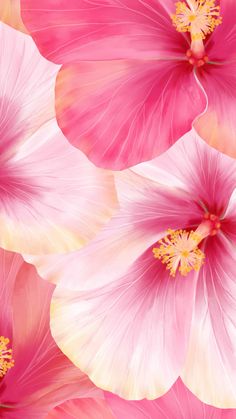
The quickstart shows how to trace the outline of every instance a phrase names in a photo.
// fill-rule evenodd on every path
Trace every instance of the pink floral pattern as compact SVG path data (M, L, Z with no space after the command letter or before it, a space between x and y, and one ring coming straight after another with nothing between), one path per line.
M0 187L0 221L1 227L0 246L8 250L37 254L60 252L78 249L91 239L111 215L116 206L116 195L112 174L94 167L79 150L75 150L64 138L56 123L54 105L54 87L59 66L51 63L41 56L30 37L15 30L0 22L0 47L1 51L0 72Z
M236 157L236 130L234 114L234 105L236 94L235 66L236 48L235 17L236 9L235 0L219 0L222 23L206 38L204 55L196 60L187 55L191 45L189 34L177 32L171 19L176 9L176 0L104 0L100 1L74 0L64 0L59 2L55 9L53 0L41 0L39 9L34 0L21 0L23 21L44 56L58 64L63 64L57 79L56 98L57 120L63 132L70 142L80 149L98 166L119 170L153 158L166 150L194 125L198 132L208 143L226 154ZM201 60L206 58L207 62Z
M0 330L0 418L7 419L231 419L236 417L236 126L235 112L236 90L236 0L40 0L0 0Z
M192 132L186 135L169 151L157 159L116 175L116 185L121 209L90 244L80 251L65 255L63 259L56 256L43 262L50 265L50 274L58 283L52 302L52 333L58 344L74 363L87 373L96 385L128 399L154 399L167 392L180 374L191 391L204 402L219 407L234 407L236 378L234 364L236 346L235 297L235 224L234 191L236 184L236 168L234 160L209 147ZM183 277L176 267L176 277L171 276L167 265L154 257L153 249L158 247L160 239L168 234L168 228L173 231L194 230L200 235L199 247L204 254L204 264L186 271ZM41 275L48 275L45 265L39 263L38 268Z

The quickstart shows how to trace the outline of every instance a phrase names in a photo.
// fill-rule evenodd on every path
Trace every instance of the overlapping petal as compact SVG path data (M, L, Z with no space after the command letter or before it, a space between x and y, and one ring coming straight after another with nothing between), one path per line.
M109 219L116 204L116 197L113 178L111 173L96 169L81 152L75 149L66 142L55 121L54 120L44 125L19 148L16 155L1 168L0 205L1 234L0 241L1 245L6 248L34 254L68 251L78 249L94 236L101 226Z
M222 24L218 26L210 36L206 44L207 53L209 54L210 61L221 63L228 62L232 62L236 60L236 32L235 21L236 5L234 0L220 0L220 13L222 17ZM221 70L224 71L224 69Z
M177 33L172 25L170 17L166 9L166 2L152 0L146 1L124 0L99 0L91 2L86 0L63 0L58 3L56 8L53 0L42 0L39 5L32 0L21 0L23 20L38 46L42 54L49 59L60 64L66 64L83 60L92 60L135 59L153 59L166 58L170 56L181 57L187 48L187 42L181 34Z
M205 46L209 61L205 66L195 69L186 61L185 54L189 47L189 38L177 32L171 23L171 15L175 9L174 0L151 2L130 0L93 2L69 0L61 2L56 10L52 7L52 3L44 0L40 8L31 0L22 0L23 17L26 25L43 54L58 63L66 64L59 74L57 86L57 115L59 124L69 141L88 155L95 164L107 168L122 169L152 158L160 154L173 144L179 137L189 130L193 121L200 115L194 126L201 136L211 145L234 158L236 154L236 146L234 114L236 45L235 27L234 23L235 7L233 0L220 0L222 22L207 39ZM198 83L194 77L195 71L198 76ZM221 100L223 94L226 100Z
M143 61L111 61L89 62L63 66L58 75L56 90L56 101L57 119L62 130L71 143L80 149L98 166L115 169L122 169L152 158L168 149L172 144L186 132L190 130L193 119L205 109L206 102L204 94L195 79L191 66L186 62L174 62L152 60L147 62Z
M70 289L88 289L101 286L112 281L117 278L117 273L123 275L136 259L150 246L163 236L168 228L178 229L193 225L197 225L203 211L196 200L194 203L190 194L179 188L165 188L157 182L150 181L130 170L115 174L115 181L120 210L115 213L110 222L106 224L102 230L90 244L80 251L58 256L57 255L37 257L25 256L26 260L36 265L40 275L51 282L56 283L60 281L61 286Z
M39 278L33 266L25 263L20 255L1 250L1 263L4 273L1 278L2 288L12 294L5 303L9 305L1 317L1 330L7 333L4 327L4 317L8 322L8 309L12 314L11 324L12 330L11 344L15 365L7 373L1 381L0 389L1 397L1 411L4 417L17 418L15 417L41 418L54 407L72 397L101 397L101 393L61 352L52 338L49 327L49 307L54 286Z
M169 391L164 396L152 401L145 400L139 401L127 401L107 392L106 397L117 419L164 419L162 418L171 419L201 419L205 418L210 419L234 419L235 415L235 410L227 409L219 409L203 403L190 392L179 378Z
M54 293L51 312L51 327L53 335L62 350L82 371L86 372L95 384L104 389L114 392L127 399L153 399L167 392L180 373L185 359L194 297L195 280L193 275L189 275L188 279L177 276L175 281L171 278L163 265L153 257L152 248L149 248L127 271L122 277L119 272L116 273L117 279L105 286L86 292L68 291L59 286Z
M219 407L225 408L236 407L236 366L235 362L236 342L236 303L235 299L236 293L235 268L236 264L235 255L235 249L230 242L222 236L209 239L206 243L204 250L207 256L206 262L199 274L196 293L194 312L188 355L184 371L182 376L185 383L190 390L201 400L206 403Z
M208 97L208 105L204 114L198 118L194 124L195 128L202 138L206 140L208 144L214 147L220 151L235 158L236 156L236 133L235 112L236 84L236 78L235 74L236 68L236 57L232 63L218 63L209 65L209 66L197 75ZM226 45L227 41L223 41ZM236 34L231 36L236 36Z
M0 146L1 158L1 164L16 152L18 146L37 130L42 124L50 120L55 115L54 106L54 91L56 75L60 67L42 58L30 37L18 31L14 30L7 25L0 23L0 45L1 51L0 74L0 124L1 142Z
M153 158L168 149L177 139L191 128L192 121L205 110L206 102L205 94L195 79L194 71L184 57L190 41L173 27L170 14L174 12L174 1L146 2L133 0L90 2L84 0L61 2L57 9L53 8L51 2L43 1L39 9L32 0L22 0L22 15L26 25L41 51L46 57L58 63L64 64L57 79L56 98L57 119L62 130L71 143L80 149L98 166L119 170Z
M27 33L27 31L23 23L21 18L20 9L21 5L20 4L20 0L5 0L0 3L0 20L17 29L23 32Z
M46 419L73 419L77 418L82 419L90 419L94 418L99 419L116 419L112 412L107 401L103 399L93 398L84 398L82 399L70 400L55 408L47 415Z
M110 216L116 203L112 174L97 169L79 152L67 143L56 123L54 93L56 74L60 67L45 60L39 53L31 38L1 23L0 32L1 61L0 66L0 131L1 137L0 152L1 156L0 181L0 221L1 229L0 246L10 250L36 254L67 251L77 249L89 240Z
M173 187L182 189L189 193L194 201L201 203L202 207L211 212L224 214L231 198L232 193L236 186L236 164L234 159L224 155L205 144L199 136L193 130L184 136L169 150L164 154L156 159L136 166L132 170L144 177L159 183L168 187Z
M14 289L15 283L15 277L17 273L23 264L23 260L19 255L10 252L6 252L0 248L0 297L2 308L0 311L0 324L1 336L7 337L12 341L12 297Z

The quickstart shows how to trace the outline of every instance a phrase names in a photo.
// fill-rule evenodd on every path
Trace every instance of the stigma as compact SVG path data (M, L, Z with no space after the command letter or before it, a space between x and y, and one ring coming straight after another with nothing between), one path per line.
M9 339L4 337L5 336L0 336L0 378L4 377L8 371L8 370L14 366L14 361L12 358L12 349L10 348L8 348L9 342L10 342Z
M178 32L189 32L191 36L191 50L196 58L203 59L205 52L203 42L207 35L213 32L216 27L222 23L222 18L220 15L220 6L216 5L216 0L187 0L185 1L178 1L176 4L176 13L171 16L173 24Z
M197 246L207 237L216 235L220 229L221 225L218 216L206 212L202 221L195 231L177 230L167 230L167 235L156 244L159 246L152 248L154 258L159 259L162 263L166 265L166 269L170 271L170 276L174 277L178 271L182 276L186 276L190 271L199 271L203 264L204 264L205 256L204 252Z

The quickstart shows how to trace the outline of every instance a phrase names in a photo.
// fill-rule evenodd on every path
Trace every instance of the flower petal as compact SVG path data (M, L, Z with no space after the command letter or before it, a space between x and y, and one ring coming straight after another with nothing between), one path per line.
M235 248L221 235L208 239L205 247L206 261L200 272L197 285L195 305L188 355L183 375L183 381L192 392L202 401L217 407L226 408L236 407L236 371L235 364L236 342L236 290L235 271L236 267Z
M205 70L198 73L198 77L208 97L208 105L206 111L194 122L194 127L202 138L211 146L228 155L235 158L236 156L236 129L235 110L236 88L236 60L230 63L218 64L209 64Z
M221 229L224 233L234 244L235 246L236 242L236 193L236 189L234 189L230 199L229 204L225 213L224 218L222 221Z
M27 33L27 31L22 21L20 11L20 0L5 0L1 2L0 3L0 20L14 28L23 32Z
M170 16L163 6L163 1L150 0L147 2L131 0L99 0L91 2L84 0L61 0L55 9L55 0L41 0L40 9L34 0L21 0L23 21L37 44L42 54L51 60L62 64L87 60L140 59L149 59L173 56L177 57L183 56L188 48L187 43L182 35L178 33L172 25Z
M99 397L100 390L96 389L86 376L79 371L63 354L56 345L51 335L49 327L49 307L54 286L44 281L37 275L34 267L23 262L14 272L15 284L12 302L13 318L13 350L15 365L6 375L1 383L1 405L10 406L10 411L30 407L41 412L38 417L42 417L55 406L73 397Z
M222 17L222 23L214 31L209 38L208 42L206 44L206 51L208 55L210 60L216 62L228 62L232 61L236 59L236 31L235 22L236 8L236 4L234 0L220 0L220 13Z
M58 123L65 135L72 144L80 149L98 166L119 170L152 158L162 153L191 128L192 122L205 108L206 103L205 96L196 81L190 65L186 62L151 61L147 62L133 61L104 61L102 62L87 62L63 66L58 75L56 89L56 107Z
M187 279L182 277L178 274L175 279L170 276L162 263L154 258L151 246L127 271L122 277L117 271L117 279L105 286L88 292L79 292L75 290L66 290L59 284L53 296L51 312L51 327L52 333L57 343L62 350L82 371L86 372L94 383L103 389L114 392L127 399L140 399L144 398L153 399L166 393L181 372L187 349L194 295L195 281L194 274L190 273Z
M83 154L68 144L58 127L55 120L44 125L19 148L16 155L1 168L0 205L1 234L0 239L0 245L4 248L21 252L36 254L74 250L79 248L92 238L105 222L109 219L116 204L116 197L113 178L112 174L96 168L91 164Z
M120 210L115 213L110 222L105 225L103 229L90 244L80 251L68 254L37 257L25 256L26 260L36 265L40 275L50 281L55 283L59 281L62 286L73 290L77 285L79 290L95 288L110 282L126 272L129 266L151 245L165 235L168 228L177 229L199 224L202 216L202 210L197 202L193 202L192 197L180 189L168 188L139 176L131 171L131 169L115 175L115 180Z
M23 259L18 255L11 252L7 252L0 248L0 293L1 299L0 322L0 335L12 340L12 299L14 288L15 282L15 278L18 271L23 263Z
M77 418L82 419L115 419L115 416L113 415L108 403L104 399L88 398L82 398L84 399L70 400L55 408L49 413L45 419L73 419Z
M0 106L1 110L0 119L0 126L1 142L0 147L1 163L16 153L17 147L45 123L55 116L54 106L55 104L54 95L54 91L56 75L60 67L45 60L39 53L34 43L30 37L22 33L11 28L7 25L0 23L0 48L1 52L0 71Z
M161 156L151 161L135 166L132 170L144 177L161 184L170 187L181 188L191 195L193 200L199 202L211 212L216 213L224 212L229 202L232 193L236 185L236 165L235 160L223 155L210 147L192 130L181 138L174 146Z
M220 409L204 404L191 393L184 385L180 378L179 378L169 391L164 396L152 401L147 400L137 401L127 401L118 397L110 393L106 393L106 398L110 405L117 419L164 419L162 418L171 419L201 419L205 418L212 419L235 419L235 409Z

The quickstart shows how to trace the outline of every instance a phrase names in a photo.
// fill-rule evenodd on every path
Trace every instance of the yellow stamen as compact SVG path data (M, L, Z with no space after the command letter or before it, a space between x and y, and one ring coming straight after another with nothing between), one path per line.
M190 32L192 41L196 41L205 39L208 34L214 31L215 28L222 23L222 18L220 15L220 6L215 5L215 0L186 0L186 2L180 1L176 2L176 14L171 16L173 24L178 32Z
M4 337L5 336L0 336L0 378L1 378L6 374L8 370L14 366L14 361L12 358L12 349L8 349L9 339Z
M162 261L162 263L167 265L166 268L170 271L170 275L174 277L177 270L182 274L180 275L186 276L191 270L199 271L204 261L205 256L203 252L198 248L198 244L201 242L204 237L200 234L196 232L192 231L188 232L184 230L179 230L175 231L171 229L167 231L168 235L158 242L160 245L159 247L153 248L154 257Z

